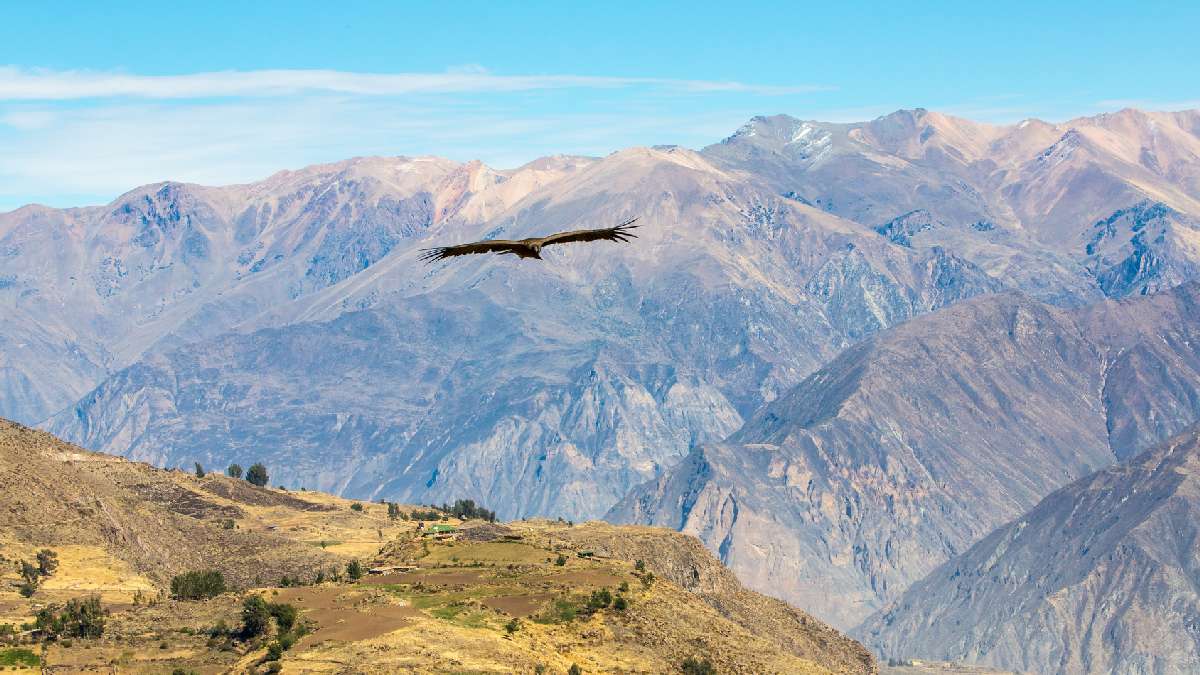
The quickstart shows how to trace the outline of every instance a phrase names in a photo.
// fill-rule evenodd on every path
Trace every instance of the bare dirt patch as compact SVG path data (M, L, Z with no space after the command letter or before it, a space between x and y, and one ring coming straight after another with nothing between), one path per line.
M468 585L481 583L484 579L484 570L462 570L448 571L434 570L430 571L408 572L396 574L375 575L365 579L361 583L369 585L374 584L413 584L420 583L426 585Z
M549 581L571 587L609 587L618 585L623 579L610 573L599 570L579 570L560 573L549 577Z
M298 642L298 649L304 649L325 640L355 641L369 639L383 635L403 627L412 619L421 616L421 612L412 606L383 601L378 597L365 594L358 590L341 587L312 587L281 590L273 601L290 603L302 610L304 619L315 621L317 628Z
M540 594L503 596L484 599L481 603L492 609L517 618L526 618L539 612L555 595L550 593L538 593Z

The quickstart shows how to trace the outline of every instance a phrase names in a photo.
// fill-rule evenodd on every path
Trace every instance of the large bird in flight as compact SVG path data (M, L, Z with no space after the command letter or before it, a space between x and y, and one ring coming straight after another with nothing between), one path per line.
M420 259L429 263L457 256L486 253L512 254L522 258L542 259L540 255L542 248L549 245L578 242L605 241L627 242L631 238L637 237L629 231L639 226L632 224L639 219L635 217L614 227L596 229L562 232L539 238L530 238L519 240L486 240L465 244L427 249L422 249Z

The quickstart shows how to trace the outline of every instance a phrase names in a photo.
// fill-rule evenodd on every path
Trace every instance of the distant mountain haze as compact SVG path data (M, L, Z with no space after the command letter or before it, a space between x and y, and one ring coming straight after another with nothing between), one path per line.
M39 425L80 446L168 466L264 461L277 483L419 504L472 497L505 517L609 518L666 525L697 535L751 587L785 598L846 629L898 598L909 586L1060 487L1170 437L1200 419L1197 280L1200 276L1200 112L1157 113L1129 110L1056 124L1034 120L996 127L923 110L904 110L863 124L828 124L778 116L753 119L727 139L699 151L667 146L623 150L602 158L554 156L509 171L429 157L362 158L277 174L257 183L218 188L166 182L136 189L105 206L65 209L27 206L0 217L0 416ZM554 246L536 263L496 255L424 266L419 248L616 224L640 215L636 242Z

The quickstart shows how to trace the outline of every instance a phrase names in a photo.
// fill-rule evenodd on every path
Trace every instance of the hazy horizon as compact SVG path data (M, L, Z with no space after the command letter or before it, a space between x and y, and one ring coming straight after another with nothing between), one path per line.
M1188 32L1200 17L1200 10L1163 3L1144 4L1134 16L1117 5L1066 3L1049 8L1028 3L997 9L933 3L917 9L884 6L802 7L768 1L730 11L720 6L668 4L620 10L532 3L509 7L467 2L452 9L348 2L337 6L215 3L200 10L130 2L118 8L7 7L0 12L7 25L24 27L8 36L8 54L0 59L0 212L33 202L57 207L105 203L131 187L166 179L207 184L241 183L284 169L371 155L433 155L509 168L548 154L602 155L628 146L662 144L697 147L719 140L755 115L785 113L799 118L838 122L867 120L898 109L922 107L989 123L1033 118L1064 120L1130 106L1153 110L1200 107L1200 92L1188 67L1200 54Z

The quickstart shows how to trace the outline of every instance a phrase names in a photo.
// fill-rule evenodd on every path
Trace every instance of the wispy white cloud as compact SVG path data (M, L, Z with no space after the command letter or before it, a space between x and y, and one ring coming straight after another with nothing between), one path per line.
M698 146L719 140L757 111L753 107L713 111L640 109L634 114L618 109L575 111L525 110L520 101L491 102L487 105L425 99L406 101L384 98L328 95L282 99L239 99L210 102L133 101L82 106L50 102L24 103L0 110L0 213L32 201L62 206L103 203L134 187L166 179L213 185L249 182L282 170L363 155L441 155L457 160L481 159L498 168L513 167L540 156L559 153L601 155L629 145L667 143Z
M30 69L13 66L0 66L0 101L40 101L108 98L183 99L233 97L274 97L313 93L325 93L361 96L394 96L412 94L494 93L579 88L600 89L647 87L698 93L737 92L761 95L788 95L830 90L829 86L808 84L764 85L739 82L660 78L570 75L495 75L476 65L454 67L443 73L363 73L328 70L275 70L223 71L176 75L144 75L112 72Z
M1135 108L1143 110L1164 111L1178 111L1200 109L1200 99L1162 100L1134 99L1108 99L1097 102L1096 106L1101 109L1108 110L1114 109Z
M497 167L514 166L548 153L604 154L628 145L662 143L702 145L715 141L764 108L786 108L800 96L827 88L813 85L762 85L723 81L559 75L496 76L477 64L464 64L440 73L367 74L326 70L254 70L159 76L109 72L41 70L0 66L0 212L33 201L63 206L102 202L139 185L164 179L221 185L254 180L280 170L363 155L434 154L458 160L481 159Z

